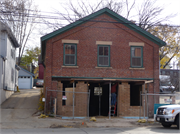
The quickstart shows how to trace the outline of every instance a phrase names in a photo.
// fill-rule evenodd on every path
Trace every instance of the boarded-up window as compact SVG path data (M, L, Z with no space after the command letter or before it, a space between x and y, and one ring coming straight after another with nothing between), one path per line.
M66 100L66 106L73 106L73 88L65 88L65 92L66 90L65 95L67 99ZM75 97L74 99L74 106L75 104ZM75 90L75 89L74 88L74 90Z

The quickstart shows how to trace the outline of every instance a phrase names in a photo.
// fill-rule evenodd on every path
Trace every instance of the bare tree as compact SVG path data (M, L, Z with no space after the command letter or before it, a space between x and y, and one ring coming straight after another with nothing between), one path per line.
M157 5L157 4L156 0L144 0L144 2L140 4L136 2L138 1L132 0L134 1L126 0L100 0L96 2L98 3L93 4L88 2L84 2L84 0L78 0L76 5L70 0L65 5L61 4L61 6L66 12L66 14L62 13L58 10L55 10L55 13L62 17L70 23L71 23L88 15L95 12L100 9L107 7L115 12L128 19L133 19L133 21L137 22L137 25L146 30L150 28L154 25L158 25L167 20L175 16L175 15L170 14L165 16L162 16L165 8L161 5ZM54 30L62 27L61 22L59 26L57 20L55 24L50 23L47 21L45 22L49 25L47 26L50 27Z
M124 5L128 3L128 2L126 3L122 0L118 1L110 0L100 0L98 1L94 4L87 2L82 1L84 0L79 0L77 1L77 5L73 5L75 4L70 0L69 3L65 4L66 5L61 4L62 8L66 11L66 14L60 12L59 10L55 9L55 11L54 12L64 19L67 20L68 23L71 23L86 16L99 10L103 8L107 7L117 13L120 14L124 8L123 7ZM62 24L61 25L61 21L55 21L55 23L54 24L50 22L45 20L45 22L48 26L54 30L61 28ZM134 5L135 4L135 0L134 1L134 3L132 5L128 5L128 6L125 10L127 9L129 13ZM129 15L126 16L129 17ZM125 0L127 1L129 0Z
M152 27L152 26L161 24L162 22L166 21L175 16L176 15L170 14L162 17L162 14L164 10L164 7L162 6L156 6L155 3L156 5L156 0L145 0L140 6L138 10L138 15L139 23L138 25L142 28L146 30L147 30Z
M9 26L14 34L17 40L20 45L19 52L18 65L20 65L21 59L22 56L28 40L32 32L35 27L35 22L37 15L38 17L37 7L33 5L33 0L1 0L0 3L0 21L1 21Z

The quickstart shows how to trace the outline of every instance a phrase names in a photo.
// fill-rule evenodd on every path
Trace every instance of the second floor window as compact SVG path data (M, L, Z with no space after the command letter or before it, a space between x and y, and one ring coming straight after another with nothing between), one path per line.
M131 47L131 67L143 67L143 48L141 47L133 47L135 46Z
M106 46L100 45L98 47L98 66L100 66L109 67L110 65L110 46Z
M77 52L77 48L76 44L64 44L64 65L66 65L75 66L76 64L77 55L76 50Z

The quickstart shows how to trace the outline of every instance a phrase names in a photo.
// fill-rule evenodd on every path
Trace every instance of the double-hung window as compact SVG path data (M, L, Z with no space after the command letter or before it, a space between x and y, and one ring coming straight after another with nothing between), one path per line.
M110 65L110 46L106 45L98 45L98 66L103 67L109 67Z
M75 44L64 44L64 65L71 66L76 66L77 62L77 45Z
M136 67L140 68L143 67L143 47L141 46L131 46L131 67Z

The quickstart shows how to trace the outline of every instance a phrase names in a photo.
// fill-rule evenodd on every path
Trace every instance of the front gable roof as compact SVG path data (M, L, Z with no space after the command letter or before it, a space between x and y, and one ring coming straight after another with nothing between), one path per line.
M32 73L26 70L21 67L20 66L20 70L25 72L34 77L36 76Z
M76 21L75 22L68 25L55 31L50 33L46 35L41 37L41 49L42 61L44 61L45 50L46 46L46 41L58 35L75 27L95 18L103 14L106 14L113 18L117 21L121 23L131 29L140 34L148 39L152 41L160 47L165 46L166 44L165 42L158 38L146 31L141 28L135 24L116 13L108 8L104 8L100 10L85 17Z

